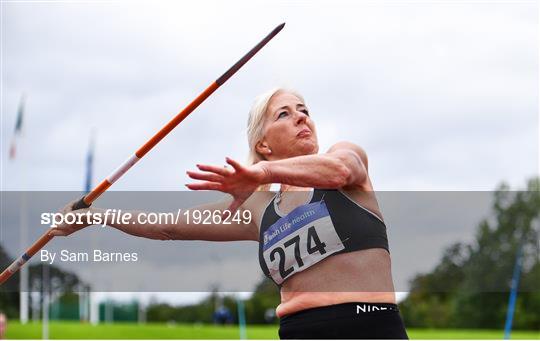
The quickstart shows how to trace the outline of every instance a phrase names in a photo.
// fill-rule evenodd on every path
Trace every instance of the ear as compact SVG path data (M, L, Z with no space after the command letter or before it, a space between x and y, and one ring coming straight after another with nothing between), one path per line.
M264 141L265 140L257 142L257 143L255 147L256 151L260 154L267 157L269 155L272 153L271 150L266 142Z

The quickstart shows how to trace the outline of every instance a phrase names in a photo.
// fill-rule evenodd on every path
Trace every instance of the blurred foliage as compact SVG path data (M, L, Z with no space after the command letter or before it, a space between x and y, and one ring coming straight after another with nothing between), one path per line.
M55 266L49 265L44 265L49 267L50 288L49 289L52 294L51 299L51 303L58 302L66 302L68 303L72 301L78 304L78 297L75 293L81 290L89 290L89 286L79 280L78 276L70 272L64 271ZM10 277L8 281L1 286L0 293L0 310L6 313L9 318L18 318L19 314L19 280L20 272L18 271ZM28 286L30 292L42 292L43 288L42 284L43 264L27 265L29 273ZM14 260L6 252L0 244L0 269L6 269ZM33 295L29 295L29 305L30 307L35 303L31 301L36 298ZM39 301L38 305L41 306L42 294L37 297Z
M19 306L19 295L17 292L18 287L19 279L18 273L16 273L5 283L2 285L2 289L0 292L0 311L4 312L9 318L13 317L18 316ZM13 261L7 254L0 243L0 271L2 271L8 267Z
M416 275L411 281L410 294L399 305L407 327L450 328L503 328L505 319L512 275L519 247L523 246L523 263L513 325L515 329L540 329L540 262L539 258L540 192L540 178L528 180L527 191L510 191L508 186L503 184L495 191L492 210L493 214L478 224L474 242L469 244L455 243L445 250L439 262L430 273ZM151 302L146 311L147 322L187 323L212 323L213 314L218 307L226 307L237 320L237 298L233 295L220 295L216 287L209 297L194 305L173 306L165 303ZM244 301L247 324L274 323L278 320L271 314L280 302L280 291L271 280L264 278L259 284L250 298ZM79 288L84 286L75 275L50 266L52 292L58 293L56 299L67 304L76 304L77 295L72 294ZM17 272L0 290L0 308L12 318L18 316L19 296L17 292L19 278ZM42 265L30 266L30 288L34 291L41 291ZM0 245L0 268L5 269L12 261ZM115 305L115 317L118 309L133 309Z
M147 310L147 320L150 322L156 322L183 323L188 322L211 323L214 311L220 306L224 306L231 312L235 319L236 324L238 320L237 298L232 295L220 295L216 288L213 293L198 304L179 306L174 306L164 303L151 303ZM276 319L271 319L265 318L269 309L273 312L280 301L280 296L279 291L273 282L265 278L257 287L254 293L249 299L244 301L246 318L246 322L250 324L261 324L271 322L276 322Z
M281 301L279 288L277 287L275 283L266 277L259 283L250 299L246 301L246 318L248 323L260 324L261 323L276 322L278 319L269 320L265 317L267 312L270 311L275 312L275 309L280 302Z
M539 249L540 205L540 178L535 178L528 181L527 190L515 192L509 190L507 185L501 184L494 195L492 220L485 219L478 224L475 241L470 244L455 243L446 249L441 260L431 273L417 275L411 282L410 295L399 305L407 327L504 328L511 282L519 247L523 248L523 260L513 325L517 329L540 329L540 272Z
M138 320L139 306L138 301L134 300L130 302L117 302L113 300L107 300L99 304L99 320L103 322L107 322L107 309L110 308L111 317L111 322L137 322ZM79 305L74 305L77 307Z

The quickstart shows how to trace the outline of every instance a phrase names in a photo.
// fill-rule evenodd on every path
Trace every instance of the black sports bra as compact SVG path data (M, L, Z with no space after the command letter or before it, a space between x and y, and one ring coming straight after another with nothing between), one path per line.
M385 224L378 216L354 202L339 190L324 190L314 189L309 202L296 208L286 215L280 213L274 198L265 210L261 222L259 238L259 262L264 274L274 281L277 285L281 285L284 280L297 273L306 269L331 255L373 248L382 248L389 251Z

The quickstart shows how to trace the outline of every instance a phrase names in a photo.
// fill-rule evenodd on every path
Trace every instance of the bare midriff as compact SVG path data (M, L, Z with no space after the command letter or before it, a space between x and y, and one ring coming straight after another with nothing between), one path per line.
M281 317L306 309L353 302L380 303L395 303L395 295L391 272L391 261L389 253L384 249L377 248L357 251L331 256L307 269L292 276L283 283L281 290L281 302L276 311L276 316Z

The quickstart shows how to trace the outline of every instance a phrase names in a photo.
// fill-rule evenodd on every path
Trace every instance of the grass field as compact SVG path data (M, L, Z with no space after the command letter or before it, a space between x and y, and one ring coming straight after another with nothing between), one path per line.
M143 325L132 324L128 323L102 324L98 326L94 326L72 322L51 322L49 328L49 338L54 339L239 339L239 332L237 326L190 325L184 324L171 325L150 323ZM409 337L413 339L503 339L503 332L499 330L446 330L408 329ZM21 325L16 322L11 322L8 326L6 338L11 339L41 339L41 323L30 323L26 325ZM278 339L277 326L258 326L247 326L247 335L249 339ZM540 331L513 331L512 339L540 339Z

